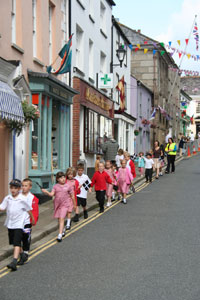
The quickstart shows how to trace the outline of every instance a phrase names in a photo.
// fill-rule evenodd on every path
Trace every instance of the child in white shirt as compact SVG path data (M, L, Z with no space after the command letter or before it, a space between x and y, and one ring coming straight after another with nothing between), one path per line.
M17 261L20 253L22 240L23 236L23 232L25 220L28 212L32 220L33 225L34 223L34 218L31 211L32 209L25 196L20 193L21 185L21 180L15 179L10 182L10 190L11 194L5 197L0 205L0 210L7 210L7 217L4 225L8 227L9 244L13 245L14 249L13 257L13 261L6 266L13 271L17 271Z
M74 218L74 222L78 222L79 220L79 206L81 205L83 209L84 219L86 219L88 218L87 205L87 191L90 190L90 185L91 181L87 175L83 173L84 171L84 166L83 164L79 164L77 168L77 174L75 178L75 179L79 182L80 192L77 196L77 204L76 213Z
M147 153L146 156L147 157L143 157L145 161L145 174L146 182L148 182L148 180L151 184L152 180L153 168L154 162L152 158L152 157L151 153Z

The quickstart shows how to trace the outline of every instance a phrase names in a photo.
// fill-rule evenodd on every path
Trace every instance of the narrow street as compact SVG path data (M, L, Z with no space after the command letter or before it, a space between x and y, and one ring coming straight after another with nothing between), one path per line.
M120 203L89 224L68 237L60 244L55 245L37 256L24 266L0 279L0 290L1 300L18 299L89 299L102 299L173 300L199 300L200 291L199 284L200 275L199 271L200 225L199 177L200 173L199 166L200 157L196 156L190 159L182 161L177 167L176 173L165 176L129 198L127 206Z

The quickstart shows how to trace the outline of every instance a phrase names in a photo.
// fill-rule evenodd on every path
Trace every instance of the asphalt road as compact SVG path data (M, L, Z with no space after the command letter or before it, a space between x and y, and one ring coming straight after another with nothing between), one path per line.
M118 204L100 217L67 238L63 242L52 247L36 257L24 266L0 279L0 300L58 299L83 300L89 299L94 300L123 300L127 299L142 300L200 300L200 196L199 192L200 186L200 156L196 157L183 161L177 166L176 173L164 176L130 198L127 205Z

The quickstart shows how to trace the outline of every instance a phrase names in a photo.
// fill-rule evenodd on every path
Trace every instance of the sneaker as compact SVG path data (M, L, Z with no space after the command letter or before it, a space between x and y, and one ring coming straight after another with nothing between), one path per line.
M58 234L57 241L58 242L62 242L62 234Z
M70 230L71 228L71 224L68 226L66 226L66 230Z
M100 208L100 209L99 213L103 213L104 212L104 208Z
M88 218L88 214L87 210L84 210L83 215L84 213L84 219L87 219Z
M161 176L163 176L163 173L161 172L158 174Z
M117 201L120 201L121 197L119 195L117 199L119 200Z
M109 202L107 202L106 206L109 207L111 206L111 203Z
M125 204L127 204L127 201L124 197L123 202Z
M23 265L28 259L28 254L27 254L23 252L20 254L20 259L17 263L17 265Z
M158 179L160 178L156 176L155 178Z
M65 228L62 233L62 237L65 237Z
M146 180L146 183L148 183L148 180Z
M76 213L73 219L74 222L78 222L79 220L79 215L77 214Z
M16 271L17 269L17 262L16 264L13 260L11 263L7 265L7 268L13 270L11 271Z

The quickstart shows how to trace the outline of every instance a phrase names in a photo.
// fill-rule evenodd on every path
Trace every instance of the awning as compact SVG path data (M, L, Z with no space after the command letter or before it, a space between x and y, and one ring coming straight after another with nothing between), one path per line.
M5 119L12 120L20 122L24 122L24 116L20 98L16 95L9 85L1 81L0 82L0 117L1 119Z

